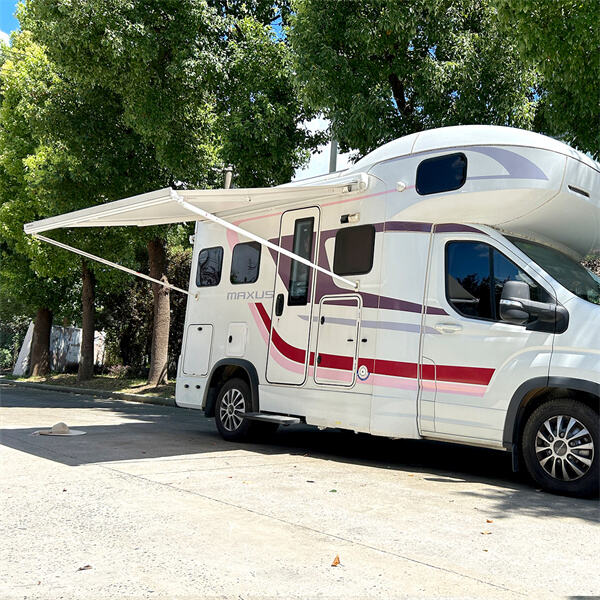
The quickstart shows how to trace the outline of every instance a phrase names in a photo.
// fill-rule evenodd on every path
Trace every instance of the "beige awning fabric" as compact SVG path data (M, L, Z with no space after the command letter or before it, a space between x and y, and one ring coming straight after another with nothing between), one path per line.
M183 222L203 219L200 215L192 213L181 205L180 200L219 217L225 217L240 211L254 208L263 209L301 201L310 202L319 199L338 196L364 190L367 184L367 177L363 174L355 174L351 179L340 179L320 185L291 185L269 188L226 189L204 190L174 190L167 188L72 212L26 224L23 228L27 234L34 234L61 228L84 227L131 226L147 226Z

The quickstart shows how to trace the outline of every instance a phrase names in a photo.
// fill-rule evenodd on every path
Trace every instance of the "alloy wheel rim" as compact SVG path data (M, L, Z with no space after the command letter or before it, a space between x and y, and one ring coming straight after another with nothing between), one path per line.
M546 473L555 479L562 481L574 481L584 476L591 468L594 457L594 444L591 434L585 425L575 418L567 415L557 415L549 418L538 429L535 442L535 449L537 460Z
M245 412L245 403L243 394L239 390L232 388L225 393L221 401L219 414L221 422L226 430L232 432L236 430L241 426L243 419L243 415Z

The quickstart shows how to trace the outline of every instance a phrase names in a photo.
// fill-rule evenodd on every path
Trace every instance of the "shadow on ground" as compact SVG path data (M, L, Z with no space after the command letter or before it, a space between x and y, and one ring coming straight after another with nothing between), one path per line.
M283 454L314 457L329 461L363 465L375 468L420 473L436 492L444 495L446 486L463 483L480 485L466 485L461 494L490 502L499 515L506 516L512 513L537 517L563 517L595 522L600 522L600 509L597 501L554 496L535 489L526 477L512 472L510 455L503 452L439 442L408 440L394 440L337 430L319 431L314 427L298 426L282 428L270 439L251 444L234 444L223 441L217 433L212 419L207 419L198 411L93 398L56 392L18 389L1 385L1 405L3 409L54 409L65 409L60 419L70 424L69 411L87 409L106 415L107 424L76 427L87 431L85 436L63 438L32 435L34 431L54 424L47 420L32 428L6 428L0 430L0 444L13 449L70 466L109 462L171 457L243 450L264 455Z

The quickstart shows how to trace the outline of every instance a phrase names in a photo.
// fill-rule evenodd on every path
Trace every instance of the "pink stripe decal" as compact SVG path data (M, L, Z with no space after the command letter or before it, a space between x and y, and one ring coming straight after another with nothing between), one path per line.
M437 378L436 382L433 367L423 364L421 383L424 389L443 392L475 396L483 396L495 369L446 365L436 366ZM357 366L365 365L371 375L365 382L383 386L405 389L416 389L418 378L418 364L414 363L365 358L359 358ZM269 352L279 364L290 371L299 372L299 367L303 370L306 357L306 352L286 342L273 327ZM324 363L320 367L328 370L339 370L344 378L348 376L348 365L353 363L352 357L322 354ZM271 321L266 309L262 303L255 303L256 312L251 311L259 328L266 329L265 336L271 327ZM314 354L310 352L310 366L314 365Z

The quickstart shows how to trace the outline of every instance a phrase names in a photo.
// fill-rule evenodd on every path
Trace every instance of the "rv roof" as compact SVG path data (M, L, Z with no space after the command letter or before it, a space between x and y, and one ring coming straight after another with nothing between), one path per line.
M284 187L320 183L333 180L357 172L368 172L373 165L401 156L454 148L464 148L470 146L518 146L553 151L576 159L600 172L600 165L588 156L553 138L537 133L509 127L482 125L464 125L427 130L402 137L385 144L366 155L346 170L289 183Z

